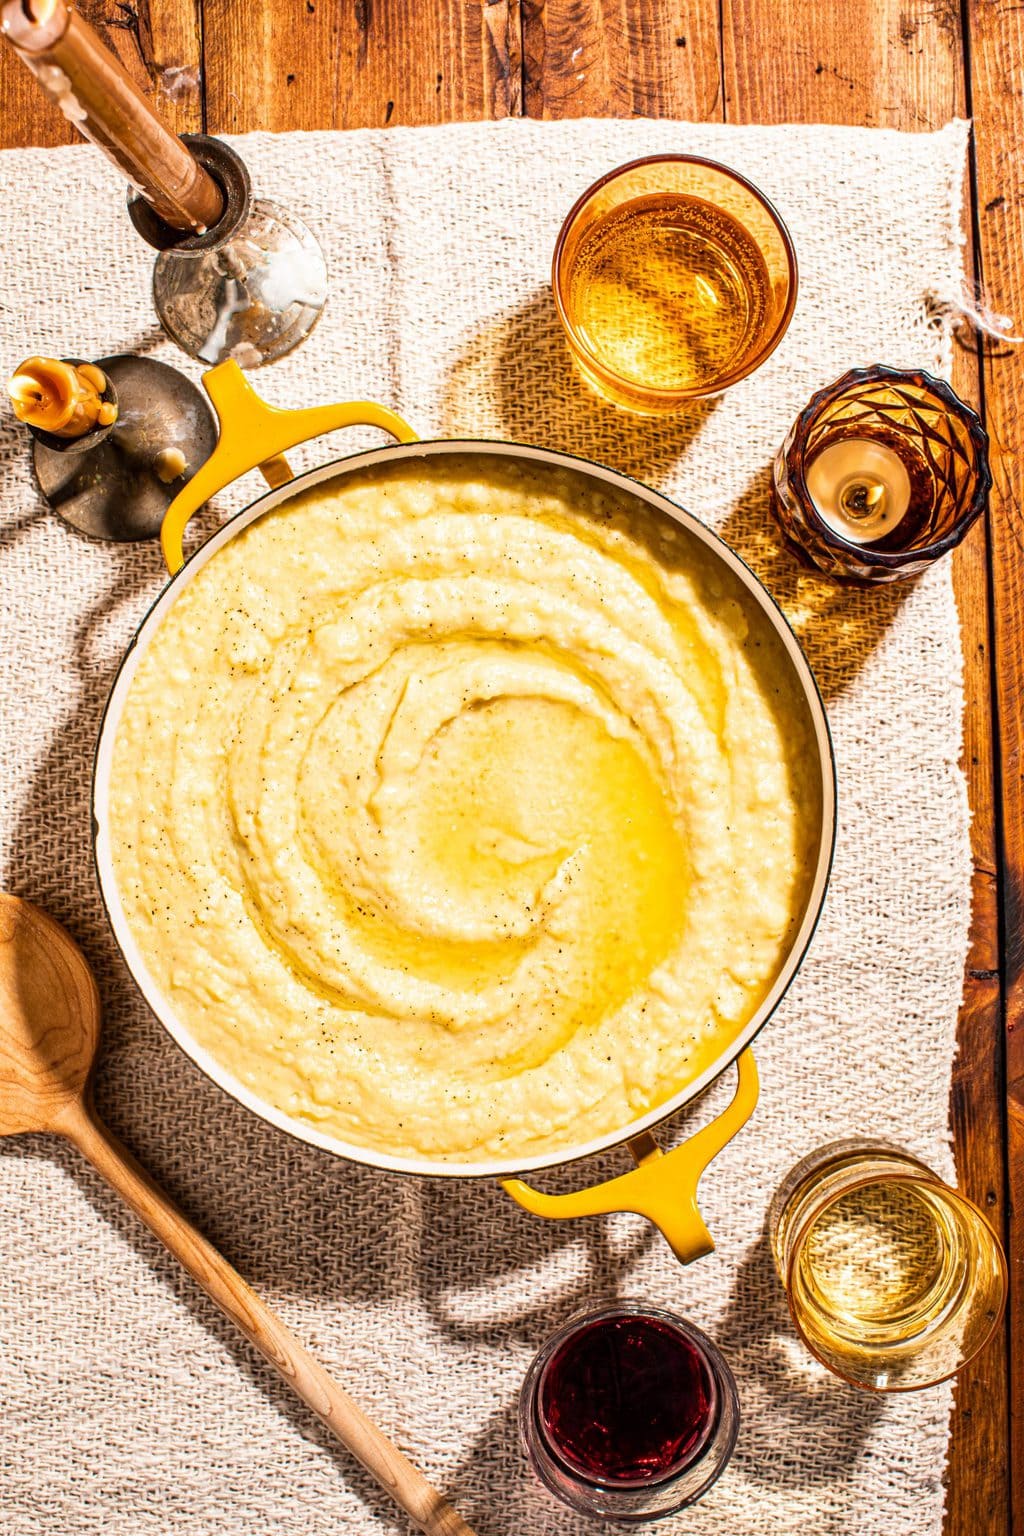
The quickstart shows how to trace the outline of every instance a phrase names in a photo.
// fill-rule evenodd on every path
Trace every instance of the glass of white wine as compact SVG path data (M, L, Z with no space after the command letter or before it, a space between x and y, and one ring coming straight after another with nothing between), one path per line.
M769 1215L769 1233L776 1266L785 1287L795 1325L808 1348L828 1368L856 1387L882 1392L916 1390L953 1376L986 1345L1000 1321L1007 1291L1006 1263L999 1241L980 1209L909 1154L888 1145L843 1141L821 1149L797 1165L776 1193Z
M584 192L567 216L556 243L551 274L555 303L578 371L593 389L617 406L644 415L676 412L692 401L720 393L759 367L781 341L793 312L798 287L795 248L781 218L761 191L736 171L700 157L670 153L635 161L609 172Z

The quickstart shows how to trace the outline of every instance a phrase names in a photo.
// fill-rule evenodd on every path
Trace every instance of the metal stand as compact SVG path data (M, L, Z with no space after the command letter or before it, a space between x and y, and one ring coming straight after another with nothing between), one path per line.
M157 536L167 507L185 482L212 453L218 432L204 394L178 370L152 359L125 354L96 360L108 381L107 398L115 399L119 407L118 420L75 439L62 439L32 427L34 468L41 492L54 511L78 531L103 540L138 541Z

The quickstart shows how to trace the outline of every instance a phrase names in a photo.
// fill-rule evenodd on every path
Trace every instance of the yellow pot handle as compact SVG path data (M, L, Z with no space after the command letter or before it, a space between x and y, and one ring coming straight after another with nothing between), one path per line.
M651 1220L661 1231L681 1263L688 1264L712 1251L715 1245L697 1207L697 1186L708 1164L749 1119L758 1101L759 1079L752 1051L746 1050L738 1059L738 1084L731 1104L685 1143L665 1154L648 1131L627 1142L638 1166L623 1175L581 1191L558 1195L544 1194L519 1179L502 1180L502 1187L519 1205L541 1217L568 1219L617 1211L633 1211Z
M256 393L236 362L230 359L205 372L202 380L220 422L219 438L213 452L168 506L161 528L161 545L169 572L173 575L184 565L182 541L187 522L208 499L246 471L258 467L271 488L282 485L293 477L283 451L314 437L349 425L370 425L382 428L401 442L414 442L418 435L393 411L374 402L355 401L298 409L278 409L267 404Z

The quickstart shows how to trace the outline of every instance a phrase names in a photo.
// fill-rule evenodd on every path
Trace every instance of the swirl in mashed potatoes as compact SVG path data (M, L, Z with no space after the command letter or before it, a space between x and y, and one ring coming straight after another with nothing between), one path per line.
M110 790L112 841L120 899L153 980L189 1033L257 1097L329 1135L389 1154L446 1159L530 1156L614 1131L671 1096L712 1063L761 1003L785 959L805 905L818 834L819 772L809 713L770 623L736 578L693 535L638 501L573 471L485 455L406 460L301 492L227 542L182 589L141 659L118 726Z

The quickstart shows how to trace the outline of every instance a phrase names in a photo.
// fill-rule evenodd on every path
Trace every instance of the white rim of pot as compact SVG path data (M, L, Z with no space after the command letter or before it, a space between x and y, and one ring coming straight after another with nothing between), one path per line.
M335 459L300 475L245 507L208 538L169 581L138 628L122 660L104 710L95 754L92 793L93 848L101 894L120 951L152 1012L186 1055L224 1092L265 1121L304 1142L362 1165L419 1176L492 1179L564 1165L616 1147L665 1121L696 1098L734 1062L772 1016L802 963L820 916L831 870L836 831L836 769L828 720L816 679L784 614L758 578L728 544L693 515L642 482L586 458L520 444L474 439L446 439L388 446ZM667 1100L625 1126L592 1139L525 1158L460 1161L393 1155L332 1136L260 1099L193 1038L150 973L129 926L118 890L111 849L108 808L113 746L125 701L141 658L182 589L231 538L302 490L384 463L460 454L516 459L564 467L607 483L669 515L720 558L758 603L781 640L800 684L813 724L821 777L821 820L819 848L804 915L776 980L749 1021L706 1070Z

